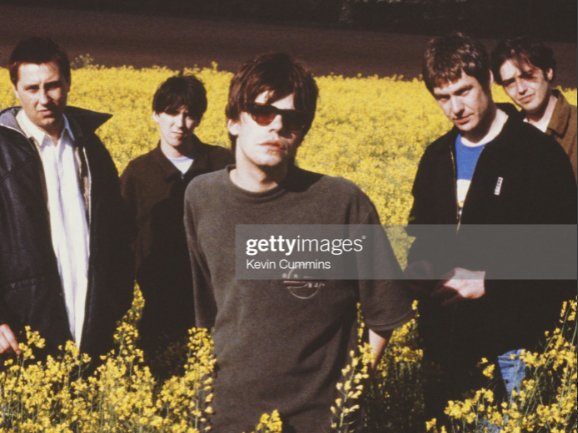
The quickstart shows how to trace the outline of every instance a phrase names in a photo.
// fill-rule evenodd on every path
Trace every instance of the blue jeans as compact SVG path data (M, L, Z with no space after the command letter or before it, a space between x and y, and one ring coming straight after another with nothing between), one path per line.
M513 390L519 391L526 372L525 365L520 356L522 349L515 349L496 356L496 360L505 391L504 399L507 401L511 401ZM496 426L487 421L488 433L500 433L501 430ZM507 423L507 416L503 421Z
M489 384L487 378L483 376L480 369L474 365L444 364L427 359L427 352L424 361L424 405L426 419L436 418L439 424L448 426L452 423L443 412L448 400L463 400L467 393L482 387L489 387L494 390L498 404L501 400L510 402L513 390L519 390L526 373L525 363L520 359L521 349L515 349L490 358L490 361L496 363L497 371L493 380ZM486 420L484 424L488 429L488 433L500 433L500 428Z
M497 356L497 363L505 388L507 400L511 400L513 390L519 391L521 387L522 381L525 377L526 371L525 365L520 356L522 349L516 349L509 351Z

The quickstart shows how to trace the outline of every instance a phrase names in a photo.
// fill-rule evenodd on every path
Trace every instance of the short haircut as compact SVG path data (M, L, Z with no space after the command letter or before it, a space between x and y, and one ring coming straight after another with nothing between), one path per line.
M484 46L478 41L462 33L455 33L450 35L433 38L428 42L424 56L422 70L423 78L428 89L432 94L434 88L460 79L462 72L477 79L482 86L489 89L490 81L490 65L489 56Z
M66 52L59 47L52 39L44 37L32 37L20 41L13 50L10 56L8 67L11 81L16 87L19 77L19 69L21 65L26 63L39 64L53 62L57 64L60 72L69 85L71 82L71 76L70 63Z
M499 42L492 52L492 69L495 81L502 86L503 82L500 73L500 67L508 60L512 60L515 64L526 63L542 70L545 77L548 69L552 69L555 77L556 67L553 50L540 41L529 37L518 37L516 38L503 40Z
M318 95L318 88L311 72L304 66L285 53L269 53L259 55L243 65L239 71L235 74L230 84L228 100L225 113L228 120L239 120L241 112L246 111L259 95L264 92L270 92L267 103L276 101L294 93L295 109L305 112L308 117L303 130L304 135L310 128L315 115Z
M152 105L153 111L157 113L177 113L182 107L186 107L191 117L198 121L200 121L207 108L207 99L205 87L201 81L192 75L179 75L170 77L159 86L154 95Z

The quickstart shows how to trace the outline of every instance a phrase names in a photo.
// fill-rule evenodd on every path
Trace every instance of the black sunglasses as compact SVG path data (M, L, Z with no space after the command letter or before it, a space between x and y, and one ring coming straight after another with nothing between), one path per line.
M308 120L308 115L304 111L280 109L271 105L251 104L247 107L247 111L255 122L261 126L267 126L272 122L278 114L282 116L284 128L291 131L298 131L304 128Z

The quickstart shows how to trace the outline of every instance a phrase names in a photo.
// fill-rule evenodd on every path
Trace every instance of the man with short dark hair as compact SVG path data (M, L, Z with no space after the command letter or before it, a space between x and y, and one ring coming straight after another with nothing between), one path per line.
M376 355L380 354L391 331L412 317L411 304L405 292L389 280L289 280L280 273L278 279L246 279L236 275L235 262L243 252L235 249L236 228L248 225L266 230L270 224L289 225L295 229L311 225L379 224L377 213L369 198L351 182L303 170L294 165L297 151L314 118L318 92L313 75L289 56L277 53L258 56L244 65L232 79L226 111L228 131L235 145L236 166L199 177L190 184L185 195L185 222L193 270L196 318L197 326L213 328L217 361L213 430L220 432L252 431L262 413L279 409L285 431L300 433L327 431L331 422L330 407L337 396L335 387L350 352L356 345L356 302L360 302ZM388 256L380 266L389 270L390 277L398 273L398 265L387 243Z
M112 346L116 323L129 308L132 295L132 268L124 213L116 169L109 154L94 131L111 116L66 106L71 81L70 66L66 53L50 39L34 37L20 42L10 55L9 70L15 94L22 106L4 109L0 114L0 272L0 353L18 352L24 326L29 325L46 339L46 353L53 353L68 340L74 340L81 350L95 357L108 351Z
M160 140L156 148L130 162L121 177L121 189L135 229L134 251L136 264L136 277L145 299L145 304L140 325L141 343L147 357L157 374L164 375L170 372L170 360L162 357L169 344L186 341L187 330L194 325L191 272L183 223L183 200L185 188L192 179L200 174L218 170L233 162L232 154L227 149L202 143L194 133L200 123L207 106L206 92L202 82L192 75L171 77L162 83L154 94L152 106L154 122L158 125Z
M533 224L576 224L576 188L568 160L555 142L524 122L513 107L495 104L492 99L489 57L483 46L477 41L460 33L433 39L429 42L424 55L423 75L426 86L454 127L451 131L429 145L420 161L412 192L414 200L410 214L408 231L416 237L409 254L407 271L410 276L421 273L423 280L414 282L419 302L419 330L424 342L424 360L429 372L425 387L425 407L428 417L444 418L443 409L449 400L462 399L467 391L488 385L476 365L483 356L497 364L498 386L507 396L519 386L524 376L524 366L519 357L520 349L533 349L543 336L544 331L554 325L560 310L562 291L554 281L501 281L492 278L496 258L504 254L501 248L509 245L482 247L484 239L475 236L476 225ZM422 230L418 225L447 225L449 234L440 238L436 229Z
M513 102L523 110L526 121L552 137L560 144L570 159L575 178L577 173L577 110L576 106L570 104L559 90L554 88L553 84L556 74L556 64L552 49L541 42L527 37L502 40L492 52L492 68L496 82L502 86Z

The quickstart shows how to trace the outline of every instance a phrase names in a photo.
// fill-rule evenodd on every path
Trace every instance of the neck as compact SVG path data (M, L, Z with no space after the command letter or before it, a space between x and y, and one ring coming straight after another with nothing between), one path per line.
M161 139L160 146L161 150L164 155L168 158L177 158L185 156L191 156L193 149L193 143L191 138L186 139L183 143L177 147L172 146L162 140Z
M469 145L481 145L489 142L495 138L501 131L507 120L507 114L501 110L498 109L496 105L492 103L489 107L488 112L478 128L474 131L470 131L462 134L463 141Z
M261 167L250 167L237 163L236 167L230 171L230 178L233 183L240 188L250 192L265 192L275 188L287 177L288 171L288 164L264 169Z
M557 102L557 98L552 94L548 97L543 105L543 106L538 108L535 112L531 113L526 113L526 118L529 123L535 126L540 130L545 131L551 119Z

